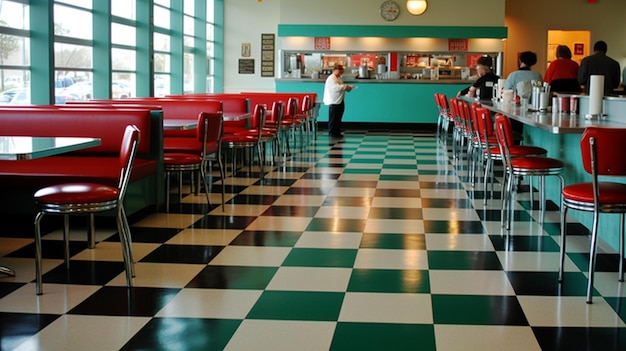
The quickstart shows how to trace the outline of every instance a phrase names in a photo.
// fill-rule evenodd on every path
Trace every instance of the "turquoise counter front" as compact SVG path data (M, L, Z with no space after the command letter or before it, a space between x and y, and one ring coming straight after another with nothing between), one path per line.
M406 124L421 124L436 125L438 112L434 99L434 93L443 93L449 97L456 96L457 92L472 83L459 81L449 82L443 80L435 81L413 80L361 80L356 79L345 81L358 87L354 90L347 93L345 98L346 108L342 122L362 124L366 123L381 124L387 123ZM324 81L317 79L276 79L276 92L317 92L319 102L323 97ZM328 122L328 107L322 105L319 114L319 122ZM433 126L423 126L431 128Z

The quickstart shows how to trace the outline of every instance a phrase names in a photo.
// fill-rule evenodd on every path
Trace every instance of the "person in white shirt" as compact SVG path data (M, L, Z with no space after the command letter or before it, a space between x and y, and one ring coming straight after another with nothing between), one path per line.
M329 106L329 114L328 129L330 137L340 138L343 136L341 132L341 122L345 108L344 99L345 92L351 91L355 87L352 85L344 84L341 78L344 68L342 65L337 64L333 68L333 72L326 80L324 89L323 100L325 105Z

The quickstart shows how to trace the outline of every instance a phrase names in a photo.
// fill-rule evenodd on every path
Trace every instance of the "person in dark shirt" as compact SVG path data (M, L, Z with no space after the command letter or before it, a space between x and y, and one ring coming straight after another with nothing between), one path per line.
M457 97L464 95L471 97L478 97L483 100L490 100L493 96L493 88L500 77L492 72L492 58L488 56L481 56L477 62L477 73L479 77L474 84L463 90L458 93Z
M586 57L582 60L578 74L578 81L582 86L583 84L585 93L589 94L589 83L591 75L604 75L604 95L613 94L615 89L619 87L620 81L620 66L618 62L606 55L607 49L607 44L603 41L597 41L594 45L594 53L591 55Z

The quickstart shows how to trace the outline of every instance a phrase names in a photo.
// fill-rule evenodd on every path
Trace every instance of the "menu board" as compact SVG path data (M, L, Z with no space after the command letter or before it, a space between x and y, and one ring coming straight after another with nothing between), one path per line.
M430 66L430 56L428 55L409 54L405 56L405 67L425 67Z
M351 66L363 66L365 65L374 68L376 64L376 55L374 54L352 54L354 55L350 55L350 58Z
M344 55L326 55L322 57L322 60L323 68L331 68L336 64L340 64L344 66L345 68L346 64L346 56Z
M261 43L262 41L261 50L262 48L261 57L261 77L274 77L275 73L274 70L275 65L274 61L275 49L275 34L261 34Z

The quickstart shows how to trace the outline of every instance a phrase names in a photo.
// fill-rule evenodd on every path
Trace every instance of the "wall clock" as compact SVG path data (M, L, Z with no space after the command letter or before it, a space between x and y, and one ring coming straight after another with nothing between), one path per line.
M395 20L398 16L400 12L400 11L399 7L397 3L393 1L386 1L381 4L380 9L380 14L383 19L387 21L391 21Z

